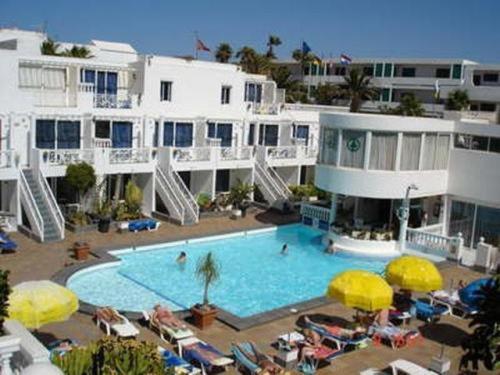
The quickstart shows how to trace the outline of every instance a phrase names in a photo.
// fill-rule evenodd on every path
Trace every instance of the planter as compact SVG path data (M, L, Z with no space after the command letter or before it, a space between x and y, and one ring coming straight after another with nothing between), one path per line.
M109 232L111 220L110 218L100 218L98 222L98 231L102 233L106 233Z
M239 209L233 209L231 212L231 216L233 219L237 219L242 217L242 211Z
M86 242L75 242L73 246L74 255L76 260L87 260L90 251L90 247L88 243Z
M208 310L203 308L199 305L196 305L191 308L191 312L193 316L195 326L202 330L212 325L217 315L218 311L215 307L211 306Z

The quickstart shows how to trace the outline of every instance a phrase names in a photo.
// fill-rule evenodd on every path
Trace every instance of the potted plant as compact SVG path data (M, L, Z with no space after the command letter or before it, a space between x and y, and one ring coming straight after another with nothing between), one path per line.
M248 202L250 199L250 194L253 192L254 188L252 185L245 183L238 179L236 185L231 188L229 198L230 202L234 205L233 216L237 217L239 216L246 217L246 211L249 206ZM240 212L234 212L238 210Z
M9 270L0 270L0 336L4 336L3 325L4 321L8 316L8 303L9 297L11 290L8 281Z
M112 206L110 201L108 200L104 200L106 201L98 201L97 208L96 212L99 219L98 224L98 231L102 233L106 233L108 232L110 227L111 219Z
M197 278L204 284L203 303L194 305L191 309L194 318L194 322L197 327L201 329L205 329L211 325L215 319L217 314L217 310L215 306L211 305L208 298L208 288L219 279L220 273L220 267L210 251L206 256L202 257L198 262L195 273Z

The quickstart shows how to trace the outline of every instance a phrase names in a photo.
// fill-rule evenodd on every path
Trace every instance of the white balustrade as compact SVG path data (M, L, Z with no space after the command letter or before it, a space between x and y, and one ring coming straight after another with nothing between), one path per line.
M251 160L253 155L253 147L248 146L246 147L223 147L218 150L219 159L224 161L233 160Z
M330 216L330 209L323 207L315 205L305 204L301 204L300 212L302 216L304 216L324 221L329 222Z
M450 247L452 242L452 238L432 233L426 232L419 230L408 228L407 231L407 236L406 240L408 245L412 245L422 251L431 253L434 252L440 253L440 255L448 255L450 252Z
M297 157L297 146L278 146L274 147L267 147L267 151L266 154L269 159L277 160L278 159L296 159Z
M143 163L149 163L150 161L151 152L150 148L116 148L110 149L109 158L109 164L120 164Z
M111 148L112 146L112 140L108 138L94 138L94 147L97 148Z
M85 162L90 164L94 163L94 149L40 149L39 152L41 156L41 163L50 166L65 166L81 162Z
M132 100L130 95L126 94L120 94L96 93L94 96L94 106L98 108L119 108L128 109L132 108Z
M187 148L176 148L172 149L173 160L177 162L183 162L204 161L211 161L211 147L189 147Z

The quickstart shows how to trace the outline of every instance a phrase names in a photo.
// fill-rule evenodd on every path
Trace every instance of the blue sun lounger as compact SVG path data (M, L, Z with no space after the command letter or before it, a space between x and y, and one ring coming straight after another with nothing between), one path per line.
M179 369L180 371L189 375L193 375L200 374L201 370L195 367L189 363L172 352L168 350L162 348L162 354L164 361L165 367L170 368Z
M242 351L240 347L249 352L253 352L250 343L242 343L238 346L234 344L231 345L231 351L235 358L235 362L245 368L252 374L256 374L262 371L259 365L250 360Z
M226 356L213 346L195 337L191 337L182 340L178 340L178 351L182 358L191 363L199 363L203 374L205 374L215 368L219 368L226 369L227 366L231 365L234 361Z
M130 221L128 227L129 231L136 232L144 230L152 231L157 229L159 225L159 222L153 219L138 219L136 220Z
M438 320L441 316L447 313L448 309L444 306L434 305L421 301L417 300L414 304L412 310L414 309L414 315L419 319L429 322Z
M10 238L6 233L0 233L0 251L15 251L17 248L17 244L12 240Z

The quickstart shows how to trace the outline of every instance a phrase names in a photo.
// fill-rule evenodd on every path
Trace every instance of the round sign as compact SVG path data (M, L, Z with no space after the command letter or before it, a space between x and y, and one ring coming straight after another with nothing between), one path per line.
M352 152L356 152L360 149L361 145L361 143L359 139L357 138L352 138L347 141L347 149Z

